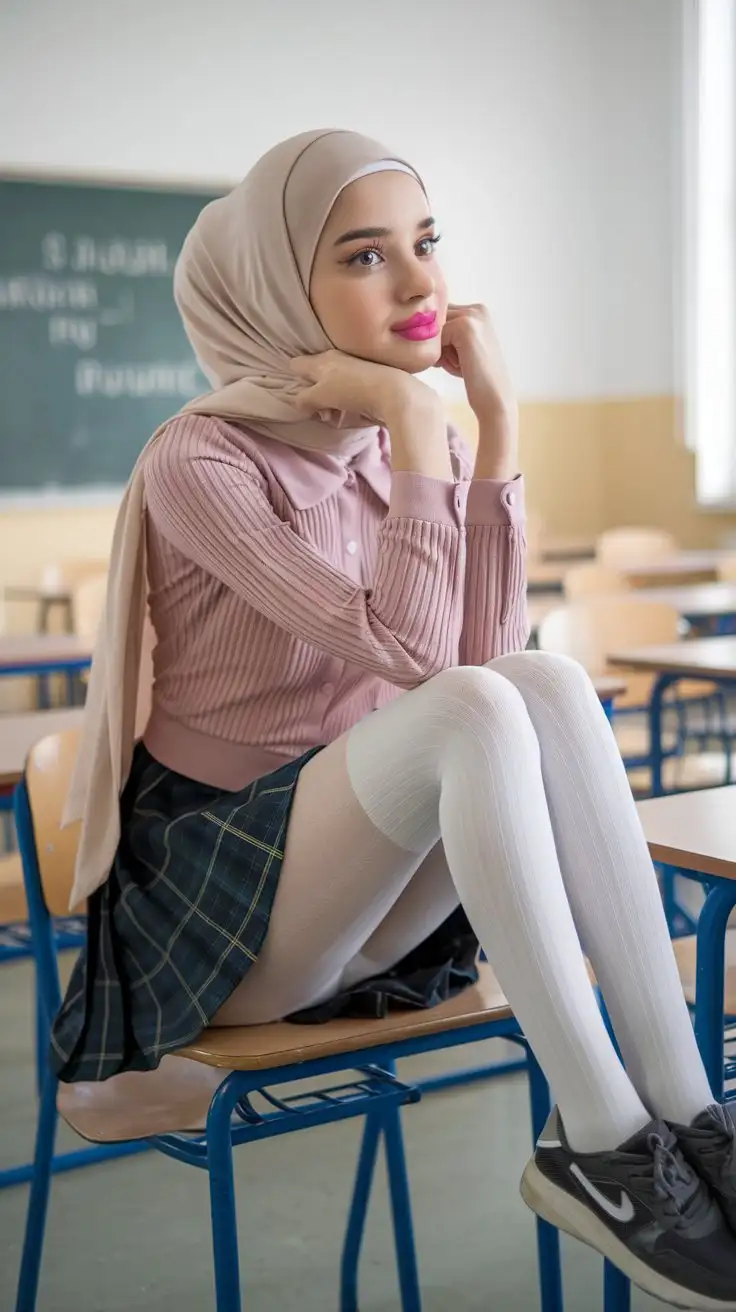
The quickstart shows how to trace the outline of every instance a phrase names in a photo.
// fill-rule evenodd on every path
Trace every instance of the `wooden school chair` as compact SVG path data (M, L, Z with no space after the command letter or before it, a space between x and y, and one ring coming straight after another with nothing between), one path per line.
M719 581L728 582L736 582L736 554L722 558L718 566L718 575Z
M186 1164L206 1169L209 1176L217 1312L242 1312L232 1153L241 1144L357 1116L364 1117L364 1130L345 1233L340 1275L340 1312L358 1312L358 1263L376 1159L382 1144L386 1157L402 1312L422 1312L399 1109L420 1099L421 1089L396 1078L396 1059L494 1037L505 1037L527 1048L518 1026L488 965L482 964L480 982L451 1001L424 1012L394 1013L381 1020L339 1019L316 1027L283 1023L239 1028L210 1028L152 1072L128 1073L98 1084L61 1085L45 1071L38 1120L33 1175L15 1312L33 1312L36 1302L58 1113L83 1137L97 1145L141 1141ZM66 907L71 889L77 828L59 829L62 802L77 746L77 734L65 733L46 739L31 750L24 779L16 794L16 817L43 1014L48 1023L60 1005L61 995L51 917ZM537 1222L541 1312L563 1312L558 1234L544 1222ZM532 1054L528 1055L533 1138L540 1133L550 1109L547 1084ZM329 1086L280 1093L279 1086L330 1076L343 1077Z
M582 597L595 596L604 596L630 591L630 584L624 575L614 568L593 561L575 566L566 571L563 582L563 592L566 602L572 602Z
M538 626L539 649L564 653L579 661L592 676L614 673L606 658L616 648L671 643L679 640L679 614L672 606L642 599L634 592L602 597L584 597L550 612ZM638 718L648 705L654 683L654 675L626 671L626 692L616 700L613 722L616 735L634 790L638 793L650 791L649 776L652 754L648 725ZM687 737L685 710L687 703L703 703L718 694L712 683L692 680L678 685L677 696L669 699L678 726L666 734L663 743L666 768L679 787L696 787L713 782L713 760L697 755L683 755Z
M0 858L0 965L34 955L33 927L30 923L24 884L24 870L20 853L11 853ZM114 1144L55 1154L50 1167L55 1174L114 1157L128 1156L147 1148L147 1144ZM84 941L85 925L83 913L71 917L67 910L68 896L55 903L51 931L55 954L79 950ZM35 980L35 1073L39 1093L49 1045L49 1018L42 1007L38 976ZM0 1190L27 1183L33 1174L33 1163L25 1163L0 1169ZM80 712L63 712L47 711L24 717L39 726L46 720L57 723L61 720L79 719ZM6 716L8 721L21 729L23 716ZM25 754L32 739L25 730ZM19 768L12 782L17 787ZM0 733L5 728L0 718ZM34 732L37 738L41 728Z
M678 548L676 540L671 534L663 530L649 527L620 527L605 531L599 536L596 543L596 558L599 564L615 569L648 564L676 552Z

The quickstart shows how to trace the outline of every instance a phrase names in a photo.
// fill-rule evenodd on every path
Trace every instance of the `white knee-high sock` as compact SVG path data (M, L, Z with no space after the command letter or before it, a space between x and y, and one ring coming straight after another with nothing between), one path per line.
M522 694L541 747L542 770L563 878L578 932L596 973L627 1069L640 1096L655 1115L687 1124L713 1099L683 995L654 870L615 739L589 678L580 666L564 657L532 652L498 658L490 667L514 683Z
M521 694L505 679L486 668L452 668L352 728L347 743L348 774L356 797L378 830L408 852L427 852L441 835L450 872L472 925L551 1084L572 1143L582 1151L614 1148L646 1125L650 1116L624 1069L607 1034L588 975L561 874L542 777L539 744Z

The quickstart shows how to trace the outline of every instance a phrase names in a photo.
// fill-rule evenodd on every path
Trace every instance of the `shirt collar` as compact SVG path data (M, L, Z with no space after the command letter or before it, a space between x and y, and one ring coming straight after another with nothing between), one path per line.
M332 497L343 488L352 472L361 477L384 504L388 506L391 486L390 449L388 435L385 429L379 429L358 454L348 460L331 453L296 448L277 440L258 435L256 440L259 450L296 510L312 509Z

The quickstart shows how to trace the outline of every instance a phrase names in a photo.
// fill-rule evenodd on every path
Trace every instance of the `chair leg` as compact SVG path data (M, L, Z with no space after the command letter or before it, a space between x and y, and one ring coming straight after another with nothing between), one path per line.
M564 1312L559 1233L556 1228L540 1218L536 1218L540 1298L541 1312ZM531 1106L532 1134L534 1144L542 1131L550 1112L550 1096L547 1081L530 1047L528 1047L529 1090Z
M45 1080L39 1108L33 1171L17 1294L16 1312L34 1312L36 1303L47 1214L57 1121L56 1095L57 1091L57 1079L49 1072Z
M421 1312L421 1299L414 1239L412 1212L402 1130L400 1108L394 1104L384 1109L384 1134L386 1158L390 1192L402 1312Z
M34 979L35 1003L35 1029L36 1077L37 1097L41 1095L44 1076L48 1066L49 1028L42 1002L40 990L37 979Z
M609 1262L605 1260L604 1267L604 1312L630 1312L631 1302L631 1287L629 1279L620 1271Z
M366 1117L343 1247L341 1263L340 1312L358 1312L358 1268L366 1218L381 1131L381 1121L379 1115L368 1113Z
M242 1312L235 1196L230 1118L232 1099L225 1105L221 1100L216 1110L212 1104L208 1118L208 1161L216 1302L216 1312Z

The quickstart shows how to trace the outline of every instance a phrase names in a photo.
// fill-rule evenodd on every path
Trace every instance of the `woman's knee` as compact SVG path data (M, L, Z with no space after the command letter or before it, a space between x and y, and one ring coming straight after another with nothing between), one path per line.
M528 719L524 702L519 690L499 672L486 666L459 666L450 668L438 674L424 687L434 700L435 710L453 731L465 725L472 725L480 718L484 723L499 721L506 723Z
M527 651L503 656L491 662L488 668L510 682L524 695L536 693L547 700L563 701L572 698L578 703L592 698L598 701L594 686L586 670L579 662L564 654L539 651Z

